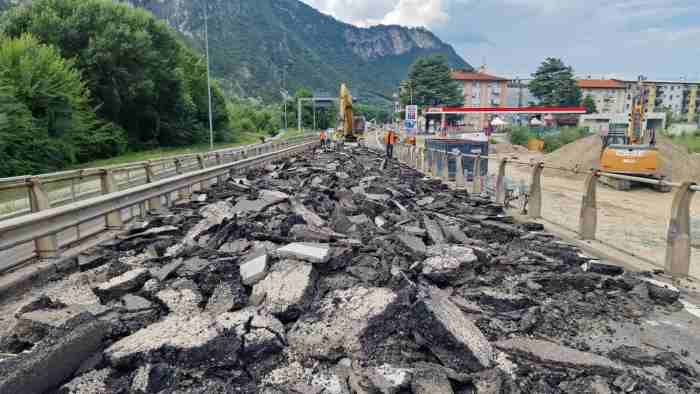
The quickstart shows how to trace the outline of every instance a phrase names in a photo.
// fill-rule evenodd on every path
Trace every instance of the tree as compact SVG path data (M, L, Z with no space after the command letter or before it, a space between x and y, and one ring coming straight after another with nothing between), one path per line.
M97 109L98 116L122 127L127 132L131 149L154 146L182 145L207 141L209 136L206 67L199 56L188 50L172 30L145 11L106 0L36 0L25 6L13 8L3 15L1 29L7 36L15 38L30 32L41 42L56 47L65 59L75 59L75 65L82 75L90 91L91 105ZM227 117L223 95L215 85L213 91L213 108L217 140L223 140L226 135Z
M580 104L581 100L581 92L574 78L573 71L571 67L565 65L560 59L552 58L547 58L540 66L536 72L532 75L534 79L529 84L529 88L533 95L539 99L542 105L555 106L576 106Z
M14 39L0 37L0 158L0 177L44 172L65 166L87 158L101 158L120 153L125 146L124 132L113 125L98 121L88 103L89 99L88 92L72 61L63 59L54 48L41 44L28 34Z
M596 106L595 102L592 96L588 95L583 99L582 104L582 106L586 109L586 113L589 114L596 113L598 112Z
M420 107L426 107L436 105L444 105L449 106L462 104L463 98L457 82L452 79L447 57L443 55L433 55L431 56L418 58L411 67L409 74L409 79L403 82L400 91L400 100L402 105L408 105L412 102Z

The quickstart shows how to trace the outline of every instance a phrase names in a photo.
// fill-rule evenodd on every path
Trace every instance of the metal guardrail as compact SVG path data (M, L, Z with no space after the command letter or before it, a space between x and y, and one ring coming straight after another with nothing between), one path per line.
M532 170L529 188L528 217L532 219L542 219L542 174L544 169L551 169L587 175L583 187L584 193L581 204L577 234L584 240L594 240L596 234L598 214L596 191L599 177L604 176L615 179L628 180L652 185L667 186L675 189L666 238L665 271L673 276L688 276L690 271L691 247L690 205L694 193L700 191L700 187L693 182L685 182L679 183L603 172L596 169L581 170L549 166L542 162L528 162L498 158L494 156L440 151L402 144L398 144L395 150L395 156L403 163L421 172L446 181L454 180L456 188L467 189L467 177L463 171L457 171L453 180L448 177L449 162L454 160L456 168L464 168L462 162L465 157L473 158L472 179L471 192L479 194L484 193L481 172L482 160L494 160L499 162L496 180L494 198L496 203L505 204L506 196L506 169L509 164L529 166Z
M303 136L282 140L234 148L224 149L198 154L176 155L153 160L134 162L118 165L66 171L37 175L26 175L0 179L0 194L14 194L21 196L12 201L2 204L8 213L0 215L0 221L35 212L36 208L33 204L32 190L35 184L40 184L46 191L52 206L58 206L99 195L104 193L104 177L111 172L116 182L116 187L120 190L137 185L148 183L155 179L160 179L181 174L208 166L230 162L276 148L283 144L287 145L300 142L309 136ZM18 202L19 208L13 207ZM56 190L50 188L57 185Z
M100 172L102 195L71 203L58 207L52 207L40 181L35 177L30 180L30 193L33 213L0 221L0 251L8 251L31 242L35 244L36 258L56 258L60 256L61 250L57 237L59 233L69 228L77 227L84 223L104 218L104 228L111 230L121 229L124 222L124 210L135 206L139 207L140 213L144 213L146 204L151 209L161 208L165 197L165 203L169 204L174 193L182 197L190 194L192 185L199 185L199 189L203 191L215 178L219 183L232 171L260 165L310 149L317 145L317 137L304 137L294 144L289 141L282 141L240 149L239 160L227 163L220 163L212 167L206 167L205 162L199 159L200 169L160 180L147 171L147 183L119 191L115 180L114 171L107 169ZM18 261L0 266L0 271L12 268L24 261Z

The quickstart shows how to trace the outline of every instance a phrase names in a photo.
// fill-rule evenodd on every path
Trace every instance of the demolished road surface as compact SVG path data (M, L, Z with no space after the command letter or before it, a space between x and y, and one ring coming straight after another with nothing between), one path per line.
M545 232L539 223L517 223L488 198L457 191L393 161L380 171L381 158L365 148L350 147L343 152L314 152L241 173L190 200L149 212L146 218L129 226L128 233L81 256L78 271L59 278L8 314L16 323L0 337L0 393L132 393L404 394L607 393L696 393L700 391L699 366L698 339L665 337L658 340L668 346L652 346L648 334L683 311L680 291L653 278L652 273L633 273L592 260L572 246ZM700 322L688 316L680 323Z

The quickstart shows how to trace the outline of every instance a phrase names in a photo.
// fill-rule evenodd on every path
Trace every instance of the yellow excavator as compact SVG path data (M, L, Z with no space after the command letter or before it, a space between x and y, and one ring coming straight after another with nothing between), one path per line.
M637 92L633 100L627 125L611 123L607 136L603 136L603 146L600 162L600 171L609 173L656 179L664 179L659 169L659 155L656 146L656 137L654 129L647 128L646 113L648 106L648 91L640 79ZM629 190L635 182L628 180L623 180L601 176L600 181L618 190ZM656 187L660 191L664 191L665 187Z
M364 137L365 125L365 118L361 116L354 116L353 109L353 99L348 88L345 84L342 84L340 89L339 106L339 125L338 129L342 131L346 141L352 142L360 140Z

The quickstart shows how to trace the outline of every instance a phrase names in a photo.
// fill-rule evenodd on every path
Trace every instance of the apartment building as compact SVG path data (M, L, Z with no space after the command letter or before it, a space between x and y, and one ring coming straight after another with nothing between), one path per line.
M647 113L662 112L668 109L680 120L687 122L697 122L698 108L700 104L700 81L693 82L684 81L646 80L642 82L648 92ZM582 98L591 95L594 99L599 113L628 113L631 108L633 98L638 94L639 84L637 80L603 79L581 79L576 81L582 92Z
M494 107L506 107L508 100L508 79L495 76L486 73L485 67L481 67L478 71L474 72L470 71L456 70L452 72L452 79L459 82L463 93L465 107L479 107L483 108ZM464 116L465 127L477 130L482 130L488 126L490 119L486 114L469 114Z
M576 82L582 93L582 99L590 95L596 104L596 108L599 113L621 113L625 112L625 106L628 86L623 83L616 80L596 79L581 79Z

